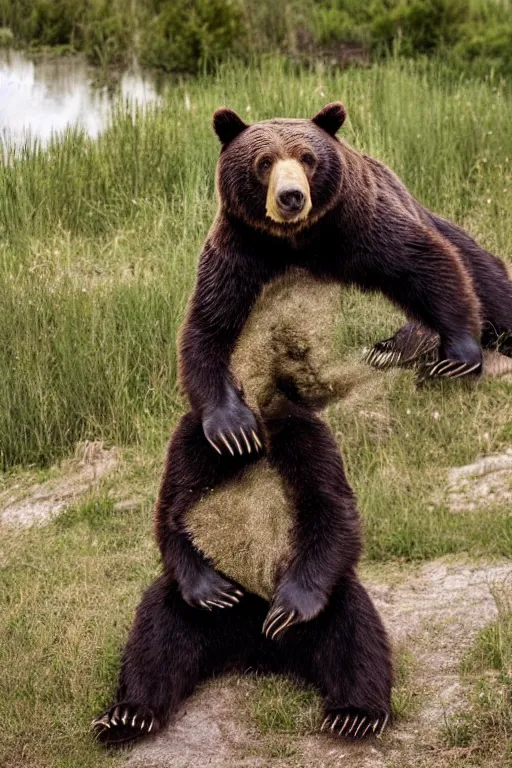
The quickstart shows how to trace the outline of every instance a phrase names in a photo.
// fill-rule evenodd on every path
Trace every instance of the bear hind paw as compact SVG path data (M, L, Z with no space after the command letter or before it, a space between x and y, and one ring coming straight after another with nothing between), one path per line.
M393 367L400 367L404 368L413 367L419 363L436 362L438 358L439 336L434 332L430 331L415 323L409 323L397 331L394 336L377 342L364 356L364 360L373 367L383 370Z

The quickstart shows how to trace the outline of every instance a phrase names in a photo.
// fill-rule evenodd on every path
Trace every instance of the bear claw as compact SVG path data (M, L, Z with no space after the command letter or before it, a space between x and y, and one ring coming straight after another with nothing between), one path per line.
M245 594L237 587L208 566L204 569L203 573L195 577L195 581L189 583L185 582L180 585L182 595L186 603L195 609L201 609L210 611L214 608L224 609L237 606Z
M120 705L115 706L91 722L91 728L95 733L97 739L108 745L113 746L135 740L151 732L155 724L155 718L149 710L140 710L132 705Z
M215 443L213 440L208 437L207 438L207 439L210 444L219 455L222 455L222 451L220 449Z
M336 714L331 711L325 718L321 726L320 730L325 731L329 725L329 732L336 733L340 737L362 740L368 735L375 734L376 738L380 738L389 720L389 713L382 713L376 717L368 712L360 710L345 710ZM340 728L339 726L343 717L343 721Z
M350 715L351 714L347 715L345 719L339 732L340 737L343 734L346 727L350 719Z
M481 368L481 363L479 362L471 366L468 364L460 361L443 359L426 365L426 371L429 378L437 377L448 378L458 378L463 376L467 376Z
M219 430L216 437L222 442L233 458L235 456L235 452L225 433ZM229 429L229 434L240 456L243 456L244 452L244 447L233 431ZM239 431L245 445L245 448L248 454L252 454L252 446L244 430L240 426ZM254 430L250 430L256 453L263 449L263 445L258 436ZM210 437L206 435L206 438L210 444L219 455L222 455L222 450L216 442Z
M429 358L437 349L439 345L439 338L437 334L429 332L417 325L408 324L396 332L394 336L377 342L363 358L366 362L376 368L385 369L392 367L409 367L421 362L421 359Z
M240 432L245 442L247 450L247 451L250 455L252 451L251 445L247 437L243 428L240 428Z
M323 721L321 725L320 731L323 732L330 721L330 715L327 715ZM338 721L340 716L338 714L330 727L331 732L332 731Z
M277 635L292 624L296 616L296 611L287 612L282 608L278 607L277 609L269 613L264 623L262 630L267 638L274 639L278 636Z
M259 439L255 431L253 430L251 430L251 431L253 438L254 441L257 447L257 449L261 450L263 449L263 445Z
M233 456L235 455L233 450L231 446L223 432L219 432L219 434L220 438L225 445L228 449L231 455Z
M365 715L360 721L358 726L354 733L354 738L357 738L357 735L359 731L367 720L368 719Z

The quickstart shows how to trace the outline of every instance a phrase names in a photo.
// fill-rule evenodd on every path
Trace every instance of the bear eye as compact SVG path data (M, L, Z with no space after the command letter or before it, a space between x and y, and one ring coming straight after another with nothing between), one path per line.
M314 167L316 163L316 160L312 153L307 152L302 155L301 160L303 164L310 168Z
M258 162L258 171L261 173L266 173L271 167L273 163L272 159L269 157L262 157Z

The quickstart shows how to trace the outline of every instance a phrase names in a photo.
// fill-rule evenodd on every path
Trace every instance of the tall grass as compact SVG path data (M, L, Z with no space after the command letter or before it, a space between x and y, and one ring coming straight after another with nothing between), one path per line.
M396 60L365 70L335 72L291 70L286 63L272 58L250 69L234 64L221 68L215 76L177 85L169 91L161 108L144 114L118 113L108 131L96 141L72 132L46 149L26 150L0 167L0 425L0 462L5 469L17 464L47 464L70 450L80 438L101 438L122 443L143 441L154 431L167 433L180 407L177 390L175 337L193 281L197 256L214 212L214 171L218 148L210 126L213 109L227 103L251 121L278 115L308 117L330 100L343 99L351 115L344 133L350 142L390 164L425 204L466 226L490 248L512 260L512 97L498 86L447 77L441 62L419 68ZM367 341L383 330L391 330L394 319L385 313L363 321L364 299L354 296L351 307L353 342Z
M77 441L87 438L134 445L118 474L94 491L94 497L40 529L4 529L0 557L0 667L1 765L7 768L92 767L123 761L94 750L87 729L91 718L107 704L116 681L119 653L141 589L154 577L158 565L150 531L150 515L162 459L149 449L168 433L182 406L176 387L176 334L193 281L197 256L215 209L214 172L218 148L210 126L213 109L227 103L251 121L278 115L311 116L328 101L343 98L351 116L343 132L350 142L389 163L423 202L470 229L484 244L512 262L512 97L500 87L449 77L442 61L419 66L393 60L368 70L300 72L273 58L256 67L225 66L213 77L175 86L158 111L135 115L119 113L108 131L96 142L73 132L44 150L27 150L0 166L0 451L2 466L48 464L73 450ZM334 409L330 414L365 521L368 560L432 558L450 552L512 556L512 520L508 504L452 514L442 493L446 468L512 444L511 383L485 381L476 389L454 383L416 390L410 371L390 376L381 397L356 414ZM275 741L269 761L294 756L293 732L308 732L315 715L315 700L276 681L265 681L252 697L254 722L271 738L276 729L287 736ZM501 758L501 737L510 738L509 676L510 652L490 660L487 650L482 669L497 668L501 678L481 688L493 706L475 710L477 717L453 726L449 744L482 753L490 737L498 746L490 751ZM339 344L360 347L394 330L401 318L384 300L344 291ZM482 636L478 647L495 649L510 638L510 605L505 621ZM406 679L394 695L395 715L409 714L415 698ZM113 499L142 498L141 510L117 512ZM408 759L398 753L396 765Z

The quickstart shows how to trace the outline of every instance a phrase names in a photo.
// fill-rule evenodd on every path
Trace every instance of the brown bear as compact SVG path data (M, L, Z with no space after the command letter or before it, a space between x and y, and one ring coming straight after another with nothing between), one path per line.
M256 414L244 400L241 384L234 379L230 366L232 351L262 288L295 266L306 270L315 279L359 286L364 290L380 290L407 312L439 335L439 376L479 374L482 368L481 319L499 326L502 320L499 298L507 300L509 286L503 279L499 261L474 245L463 257L464 237L450 239L389 169L334 137L346 117L342 103L326 105L312 120L275 119L248 126L232 111L224 108L214 114L214 127L222 144L217 173L219 209L200 258L197 281L180 341L181 381L198 424L210 446L203 462L213 464L214 454L229 458L219 466L214 485L228 478L239 462L263 450L262 436ZM348 497L336 483L338 454L321 454L312 437L321 441L315 421L310 438L297 432L283 440L286 429L276 435L267 429L267 449L296 500L302 556L281 577L270 612L281 611L285 620L308 621L323 609L340 573L339 547L328 520ZM168 570L173 569L183 595L204 601L215 592L213 576L200 565L186 537L165 536L165 527L159 541ZM169 521L182 514L194 503L193 495L181 494L170 506ZM313 507L318 511L314 527L307 512ZM488 285L499 272L493 295ZM289 433L301 422L292 418ZM477 296L473 278L478 282L481 299ZM202 456L205 446L195 448Z
M181 341L182 382L195 414L201 419L205 435L215 451L237 450L237 440L245 452L251 443L256 451L262 449L256 418L243 400L230 372L230 355L262 287L293 266L306 268L314 277L355 285L366 291L380 291L404 309L406 314L439 334L441 360L447 363L443 376L456 369L458 375L479 374L483 362L479 340L483 321L500 326L500 293L508 294L495 278L487 253L471 246L449 225L444 227L415 200L398 178L384 165L334 137L346 118L343 104L333 102L311 120L275 119L248 126L229 108L216 111L213 124L222 145L217 172L219 207L200 259L196 286ZM483 288L478 298L471 275L477 274Z
M156 510L156 531L163 555L164 574L144 594L124 653L116 702L93 723L100 739L107 744L118 744L158 731L200 680L229 669L281 672L314 684L325 698L325 725L342 736L358 738L383 731L390 713L392 670L390 650L383 625L355 570L361 550L360 520L337 446L320 412L329 402L340 399L342 408L360 410L385 392L384 378L350 352L341 356L334 337L340 306L339 287L334 283L313 280L306 272L294 270L270 283L259 297L235 347L230 364L235 378L243 384L245 401L258 413L269 450L267 456L252 449L247 462L239 438L233 438L234 456L218 454L204 439L201 422L194 413L185 414L172 437ZM306 567L308 579L299 596L292 576ZM294 465L301 481L284 482L283 464ZM289 610L286 601L299 597L300 613Z
M164 576L145 595L125 653L118 702L124 701L95 723L107 741L147 732L157 727L201 678L225 666L247 665L255 658L265 666L307 675L308 651L325 636L335 636L343 651L341 658L365 660L369 663L334 669L333 647L325 667L315 667L316 682L326 694L327 713L336 727L349 702L349 713L342 718L341 731L366 735L368 714L373 727L383 728L388 714L387 646L363 592L352 576L359 555L360 541L353 497L331 434L288 377L277 381L286 415L262 421L250 409L230 368L231 356L261 289L293 267L302 267L316 279L356 285L364 290L379 290L439 336L440 375L479 374L483 360L479 340L483 320L497 326L499 298L510 298L493 279L494 264L479 247L472 248L447 225L446 233L387 167L334 138L346 115L341 103L330 104L311 120L269 120L249 127L228 108L216 112L213 125L223 146L218 167L219 210L202 252L196 288L181 341L182 380L193 410L184 417L171 443L169 463L159 503L157 531L165 568ZM184 523L206 488L219 488L238 478L260 459L264 429L269 460L293 502L292 546L286 568L277 571L272 605L251 592L240 601L239 587L222 577L194 545ZM265 630L284 641L269 648L256 630L265 613ZM233 605L230 627L212 610ZM329 709L329 680L339 686ZM368 617L371 629L365 643L360 630ZM485 288L478 296L472 281L475 275ZM167 670L174 670L171 686ZM381 661L372 667L373 654Z

